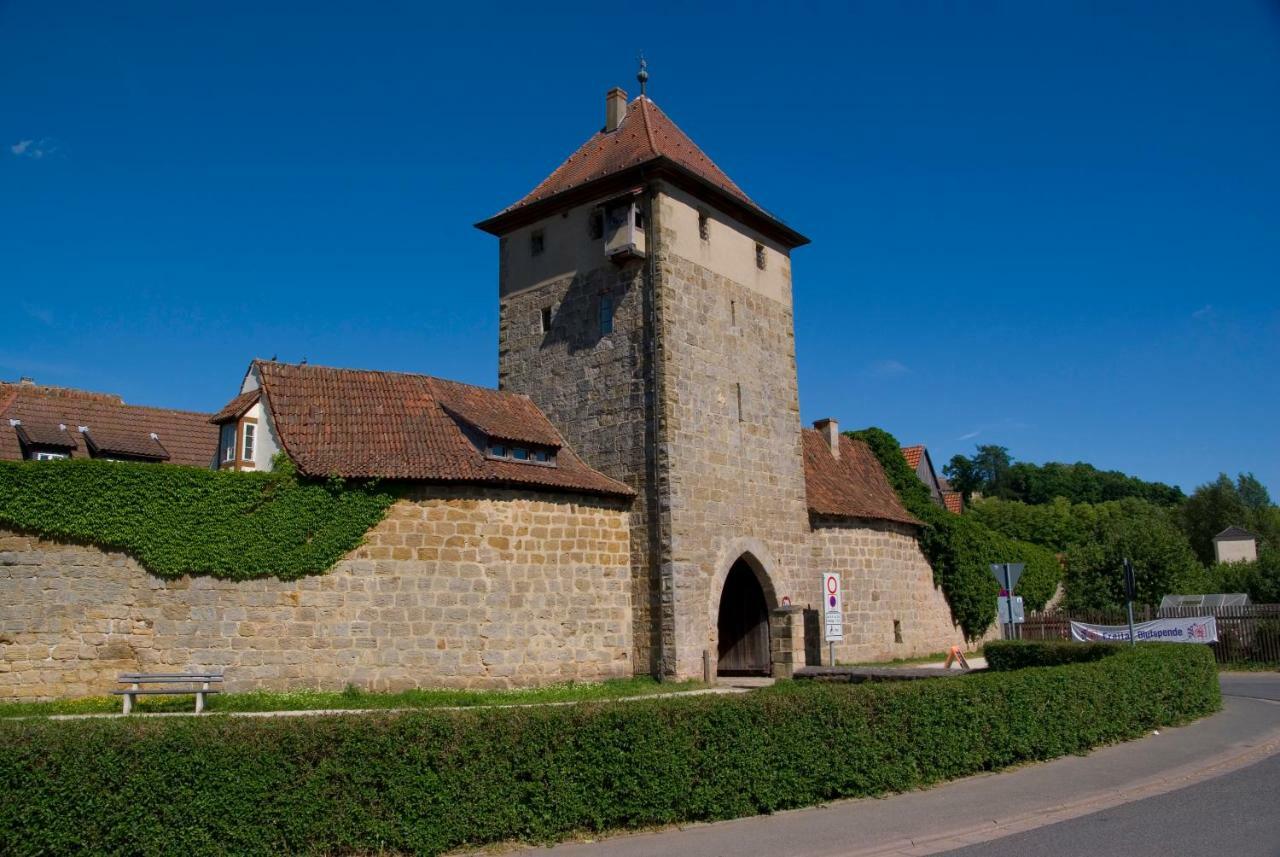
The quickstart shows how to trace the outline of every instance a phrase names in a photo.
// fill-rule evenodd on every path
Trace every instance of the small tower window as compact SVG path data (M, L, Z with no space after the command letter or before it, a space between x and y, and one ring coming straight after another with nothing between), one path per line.
M756 243L755 247L756 263L757 268L764 271L766 267L766 258L764 245L760 243Z
M633 206L634 215L633 216L634 224L637 229L644 229L646 225L645 216L643 206L637 204Z
M708 241L710 236L710 231L709 218L706 212L700 212L698 220L699 232L700 239L704 241Z
M598 208L592 210L588 219L588 230L590 239L594 240L598 240L603 237L604 225L604 214L602 209Z
M543 230L535 230L530 237L530 248L532 256L537 256L543 254L545 247L545 238Z
M546 306L541 309L540 314L540 333L546 333L550 331L552 320L552 307Z
M739 422L744 422L743 407L743 396L741 383L736 383L735 388L736 400L737 418Z
M606 335L612 333L613 329L613 316L614 306L612 297L607 295L600 296L599 307L599 329L600 335Z

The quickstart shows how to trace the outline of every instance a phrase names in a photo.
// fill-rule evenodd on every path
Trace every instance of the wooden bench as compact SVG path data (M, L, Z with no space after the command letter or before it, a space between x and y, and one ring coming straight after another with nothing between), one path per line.
M111 692L123 696L123 714L129 714L132 710L138 695L172 695L195 694L195 713L202 713L205 707L206 696L221 691L210 687L210 683L223 681L223 675L212 673L178 673L144 674L121 674L117 680L123 684L130 684L129 688ZM162 688L142 688L143 684L170 685Z

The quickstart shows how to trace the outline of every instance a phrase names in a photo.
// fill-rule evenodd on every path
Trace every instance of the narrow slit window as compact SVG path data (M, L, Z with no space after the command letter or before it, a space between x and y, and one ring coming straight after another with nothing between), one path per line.
M710 236L709 218L706 212L700 212L698 222L700 239L704 241L708 241Z
M756 261L757 268L763 271L766 267L766 257L764 245L760 243L756 243L755 247Z
M549 306L542 308L540 312L540 332L545 333L549 332L551 328L552 318L552 308Z
M535 230L530 237L530 247L532 256L537 256L543 254L545 247L545 236L543 230Z
M736 300L730 300L731 320L731 326L737 327Z
M600 297L599 306L599 330L601 335L606 335L612 333L613 329L613 316L614 306L612 296L605 295Z
M737 418L739 422L744 422L743 409L743 395L741 383L735 383L735 389Z
M590 239L597 240L603 238L604 226L604 214L602 209L598 208L592 211L588 220L588 230Z

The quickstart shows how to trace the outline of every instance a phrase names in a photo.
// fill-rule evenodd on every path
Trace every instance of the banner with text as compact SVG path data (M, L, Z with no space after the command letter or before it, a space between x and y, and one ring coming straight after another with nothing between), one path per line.
M1209 643L1218 641L1215 617L1210 616L1163 619L1134 623L1134 634L1138 642L1176 642ZM1099 625L1070 621L1072 639L1081 642L1128 642L1130 638L1128 625Z

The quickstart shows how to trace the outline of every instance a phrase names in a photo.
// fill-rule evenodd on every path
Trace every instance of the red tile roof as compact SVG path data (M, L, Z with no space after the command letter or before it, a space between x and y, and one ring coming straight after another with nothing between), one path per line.
M810 513L826 516L887 520L910 524L921 524L903 506L884 474L879 462L865 443L843 436L839 437L840 458L835 457L822 434L813 429L803 429L803 442L807 500Z
M960 491L947 490L943 490L943 497L945 508L949 511L955 514L963 514L963 497Z
M314 476L336 475L353 478L383 478L533 487L616 496L633 496L632 489L590 468L568 447L541 411L525 396L457 383L422 375L258 361L254 363L280 443L302 473ZM482 442L488 434L503 440L557 447L556 466L490 459L468 436Z
M489 231L500 231L498 225L514 213L612 176L618 176L640 166L659 163L673 165L676 169L692 176L703 185L721 192L752 215L781 230L783 236L793 247L807 243L808 239L788 227L756 203L739 187L652 101L644 95L631 101L623 120L615 131L599 130L528 194L478 226Z
M902 447L902 452L912 470L917 469L925 451L925 447L921 444L908 447Z
M257 389L253 389L244 392L234 398L210 418L209 422L217 424L223 423L233 419L237 419L246 413L260 399L261 391Z
M503 211L505 213L554 196L587 183L638 165L666 157L749 205L759 207L647 97L641 96L631 102L624 120L614 132L600 130L527 195Z
M208 423L209 414L123 404L119 396L75 389L24 384L0 384L0 459L15 460L23 458L23 447L18 429L9 422L17 419L23 432L33 442L47 444L49 440L64 437L75 444L70 450L71 457L91 457L91 439L101 455L127 455L165 460L170 463L204 467L212 466L217 446L217 429ZM90 429L88 438L79 432L81 425ZM152 432L158 436L158 441L151 439Z

